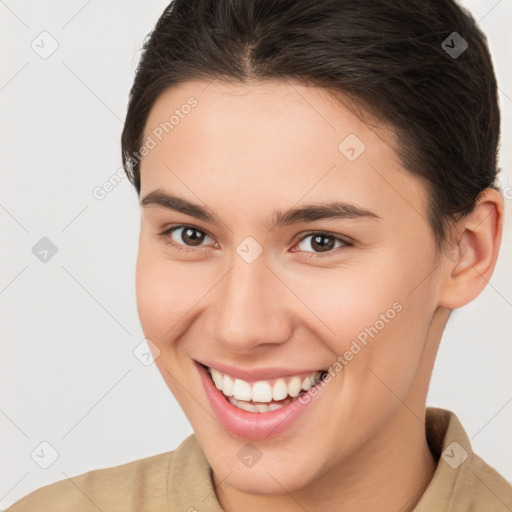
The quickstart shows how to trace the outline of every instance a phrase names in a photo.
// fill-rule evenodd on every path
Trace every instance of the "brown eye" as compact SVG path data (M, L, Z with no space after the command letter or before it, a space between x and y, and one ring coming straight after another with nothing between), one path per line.
M317 254L321 257L325 252L327 257L331 253L336 253L339 248L343 249L352 245L352 244L332 234L320 232L316 232L314 233L310 233L301 238L300 242L297 245L299 250L312 254L310 255ZM308 247L313 250L309 252Z
M206 235L201 231L195 228L189 227L180 227L177 229L175 229L171 235L174 234L181 229L184 231L177 235L178 240L174 239L177 243L183 242L187 245L194 246L199 246L204 239Z
M169 245L180 251L194 250L195 247L201 249L206 247L206 245L201 243L207 238L210 238L204 231L193 226L185 225L177 225L179 226L174 226L167 229L158 235L159 238L164 240Z

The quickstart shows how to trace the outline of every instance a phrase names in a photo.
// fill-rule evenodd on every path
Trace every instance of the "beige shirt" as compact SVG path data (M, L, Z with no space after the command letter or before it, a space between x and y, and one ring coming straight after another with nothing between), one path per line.
M31 493L11 506L7 512L204 512L223 512L213 489L210 466L195 436L191 435L175 450L117 466L95 470L45 486ZM491 467L472 451L469 439L456 415L448 410L428 407L426 415L426 433L429 446L438 463L434 476L413 512L512 512L512 486Z

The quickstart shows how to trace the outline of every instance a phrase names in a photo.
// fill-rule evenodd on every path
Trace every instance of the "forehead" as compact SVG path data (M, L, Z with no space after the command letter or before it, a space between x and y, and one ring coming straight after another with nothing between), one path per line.
M186 117L200 118L201 125L213 134L219 130L231 127L233 132L240 127L248 128L245 118L250 115L251 129L257 136L263 128L265 133L270 133L273 125L287 125L294 128L292 135L297 136L299 131L305 135L309 132L338 132L337 136L343 135L342 125L352 129L363 137L369 138L369 132L373 131L375 137L383 143L392 147L394 143L394 132L365 109L364 113L376 124L371 128L359 119L347 106L352 105L362 111L360 105L355 105L348 97L340 93L336 93L336 97L324 88L306 85L290 80L257 80L243 83L212 80L208 82L204 81L191 81L180 84L161 93L153 105L145 126L144 135L149 135L162 123L171 122L165 134L170 131L177 131L178 126ZM208 123L212 123L218 128L212 130ZM300 135L295 141L300 144Z
M423 184L402 167L393 148L393 132L380 122L368 126L348 108L323 89L292 82L272 81L239 84L215 81L209 82L195 81L181 84L164 92L153 105L144 130L143 142L152 139L154 147L141 161L141 196L159 186L199 195L222 191L224 197L239 197L248 201L282 203L286 201L289 206L301 200L358 198L361 205L366 201L382 203L392 210L398 210L410 203L406 196L412 193L419 209L425 206L426 194Z

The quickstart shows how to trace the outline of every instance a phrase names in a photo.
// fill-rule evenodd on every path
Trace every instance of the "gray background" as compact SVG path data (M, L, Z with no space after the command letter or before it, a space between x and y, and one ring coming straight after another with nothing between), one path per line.
M173 449L193 431L154 365L145 366L143 336L136 312L134 274L140 218L136 192L125 178L101 201L92 193L120 169L120 135L130 88L143 40L156 22L168 1L102 1L33 2L0 0L1 26L1 177L0 216L2 222L0 292L2 315L0 439L1 443L0 508L5 508L35 488L91 470L116 465ZM496 271L486 290L472 303L456 311L445 332L429 392L428 404L452 409L462 421L476 452L512 482L512 399L511 372L512 283L510 214L512 198L511 151L512 74L510 69L512 0L489 1L467 0L461 4L470 8L487 34L499 84L502 116L501 182L507 197L505 235ZM35 245L45 236L58 248L55 255L49 252L44 263L32 252ZM51 44L59 44L54 54L42 59L40 53L51 50Z

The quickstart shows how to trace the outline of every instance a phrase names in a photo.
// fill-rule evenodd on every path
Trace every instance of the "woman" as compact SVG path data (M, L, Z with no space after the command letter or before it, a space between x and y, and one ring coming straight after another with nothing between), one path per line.
M172 452L88 473L41 488L10 507L11 512L43 510L299 511L369 511L512 510L512 486L474 453L460 421L451 411L424 406L439 342L451 312L479 296L494 271L502 234L504 201L496 184L500 120L493 67L485 39L470 15L452 1L388 0L307 1L177 0L167 7L147 42L136 74L122 137L122 160L141 203L141 230L136 275L139 318L160 372L190 421L195 433Z

